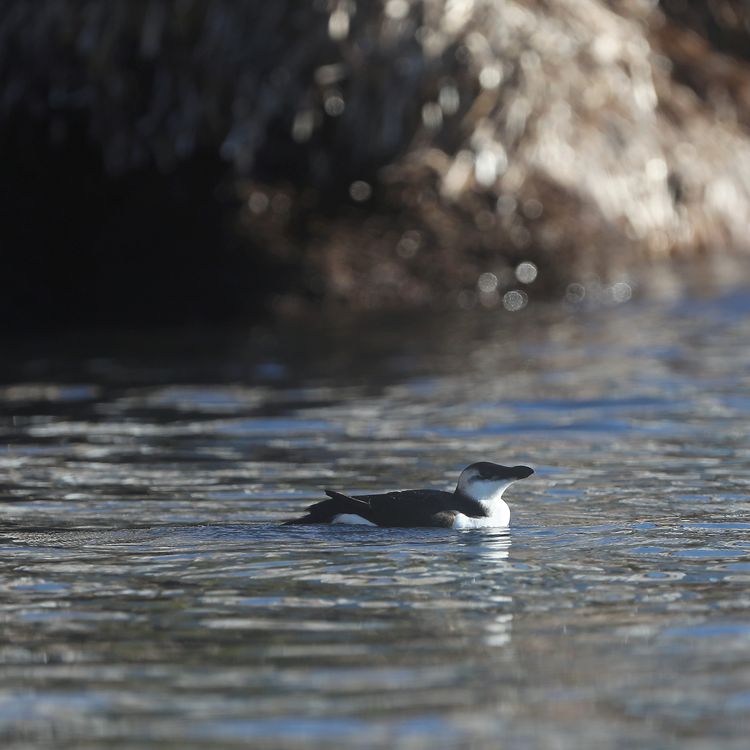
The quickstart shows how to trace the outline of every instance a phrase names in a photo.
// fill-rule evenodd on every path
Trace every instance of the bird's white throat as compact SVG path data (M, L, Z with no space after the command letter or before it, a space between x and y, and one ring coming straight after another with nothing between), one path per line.
M505 504L502 498L504 492L515 480L505 481L474 479L463 486L459 485L460 491L465 495L487 507L490 507L499 502Z

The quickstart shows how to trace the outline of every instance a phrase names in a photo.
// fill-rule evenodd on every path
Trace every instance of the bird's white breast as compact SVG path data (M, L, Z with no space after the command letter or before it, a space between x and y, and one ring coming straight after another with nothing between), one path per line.
M487 514L487 516L478 518L465 515L461 513L457 514L453 524L453 529L488 528L501 528L509 526L510 516L510 510L507 504L502 498L503 493L513 480L504 482L492 481L474 480L463 489L464 493L479 503Z
M489 516L483 517L473 517L458 513L455 518L452 527L454 529L494 528L504 528L509 525L510 515L510 511L506 503L502 503L504 507Z

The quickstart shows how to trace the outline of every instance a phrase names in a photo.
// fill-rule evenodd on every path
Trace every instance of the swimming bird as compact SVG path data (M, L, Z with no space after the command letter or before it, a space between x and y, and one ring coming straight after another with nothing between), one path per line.
M358 524L386 527L443 527L457 529L492 527L508 527L511 512L502 495L509 485L534 473L533 469L522 465L510 467L483 461L470 465L462 471L454 492L429 489L415 489L365 495L348 495L329 489L324 490L328 498L309 506L304 516L284 522L288 524L321 524L325 523Z

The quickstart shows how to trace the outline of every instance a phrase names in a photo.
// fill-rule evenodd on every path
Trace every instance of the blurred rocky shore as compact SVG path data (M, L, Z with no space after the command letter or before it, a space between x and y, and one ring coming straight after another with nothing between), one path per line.
M7 0L0 7L0 231L5 282L0 311L4 324L218 321L276 312L306 311L313 304L349 310L496 307L518 309L538 298L619 303L635 294L680 295L695 277L706 284L737 280L750 253L750 5L742 0L705 3L601 0L438 0L229 2L225 0L149 0L144 2L76 0Z

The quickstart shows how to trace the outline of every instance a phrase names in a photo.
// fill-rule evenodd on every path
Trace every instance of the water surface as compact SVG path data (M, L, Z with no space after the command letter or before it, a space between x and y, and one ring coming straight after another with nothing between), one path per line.
M633 304L587 314L556 309L422 322L386 320L349 329L334 324L218 335L208 332L17 346L4 362L0 392L0 620L0 739L4 747L126 748L271 747L746 748L750 722L750 301L737 296L662 309ZM478 459L531 464L538 473L507 491L513 514L510 532L287 527L278 524L320 496L321 486L366 491L411 486L449 487L466 464Z

